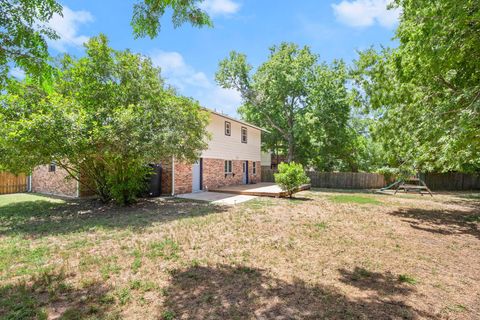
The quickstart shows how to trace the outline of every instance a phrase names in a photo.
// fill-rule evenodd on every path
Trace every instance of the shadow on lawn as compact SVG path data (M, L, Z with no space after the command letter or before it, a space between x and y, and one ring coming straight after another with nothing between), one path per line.
M111 293L109 288L100 283L89 283L84 289L76 289L67 283L65 275L61 274L53 274L47 273L37 278L30 284L23 283L14 285L5 285L0 287L0 319L44 319L61 317L61 319L102 319L116 311L112 308L116 300Z
M127 207L122 207L111 205L103 205L95 200L67 200L63 203L54 203L50 197L44 197L46 200L23 201L0 206L0 234L23 234L33 237L48 235L62 234L106 228L111 229L141 229L154 223L158 223L221 212L225 212L226 208L221 206L178 199L142 199L137 204Z
M414 288L401 283L392 273L388 272L384 273L372 272L363 268L355 267L352 271L344 269L339 270L341 276L340 281L349 285L353 286L362 290L373 291L382 297L401 295L405 296L414 292Z
M267 271L245 267L234 267L222 265L214 268L210 267L195 267L174 271L171 285L167 289L166 307L177 317L181 319L250 319L254 318L267 319L370 319L414 318L418 317L431 318L436 316L414 309L400 301L392 301L391 297L385 298L385 293L389 290L381 290L365 298L350 298L334 287L310 284L298 279L288 282L271 277ZM384 280L383 286L393 285L388 281ZM410 291L398 291L405 296ZM388 279L388 276L377 275L379 278Z
M405 218L401 220L409 223L412 228L423 231L445 235L458 235L463 234L475 236L480 239L480 207L472 207L467 210L432 209L404 208L389 213L390 215Z

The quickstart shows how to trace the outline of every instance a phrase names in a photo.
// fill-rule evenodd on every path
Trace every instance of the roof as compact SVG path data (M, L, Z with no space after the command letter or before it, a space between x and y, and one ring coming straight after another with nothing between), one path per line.
M209 112L227 119L233 121L240 123L246 126L253 127L251 128L257 129L264 132L269 132L269 131L265 129L254 125L244 121L240 120L237 119L210 109L208 108L204 108L205 110Z

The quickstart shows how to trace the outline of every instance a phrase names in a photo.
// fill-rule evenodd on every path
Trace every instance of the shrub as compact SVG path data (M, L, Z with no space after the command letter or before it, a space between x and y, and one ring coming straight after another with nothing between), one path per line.
M294 162L289 163L280 163L278 167L278 172L274 175L276 184L279 184L283 191L286 191L291 198L296 190L297 191L300 186L304 184L309 183L309 179L306 175L302 165Z

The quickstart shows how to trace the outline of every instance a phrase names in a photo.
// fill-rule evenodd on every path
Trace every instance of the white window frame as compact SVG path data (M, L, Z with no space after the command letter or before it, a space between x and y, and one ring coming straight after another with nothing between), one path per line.
M227 136L231 136L231 122L227 121L225 121L225 126L224 124L225 128L224 129L226 137Z
M256 175L257 172L256 163L254 160L252 163L252 171L253 175Z
M225 160L224 165L224 173L227 174L232 174L233 172L233 161L231 160Z
M247 143L248 141L248 132L247 128L242 126L241 129L241 142L243 143Z

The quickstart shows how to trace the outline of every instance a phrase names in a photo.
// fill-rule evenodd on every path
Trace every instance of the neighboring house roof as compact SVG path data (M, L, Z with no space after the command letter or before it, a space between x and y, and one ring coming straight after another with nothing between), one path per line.
M265 129L254 125L249 123L229 116L218 112L210 109L208 108L204 108L205 110L214 114L220 116L229 120L234 121L253 128L260 130L264 132L269 132L269 131Z

